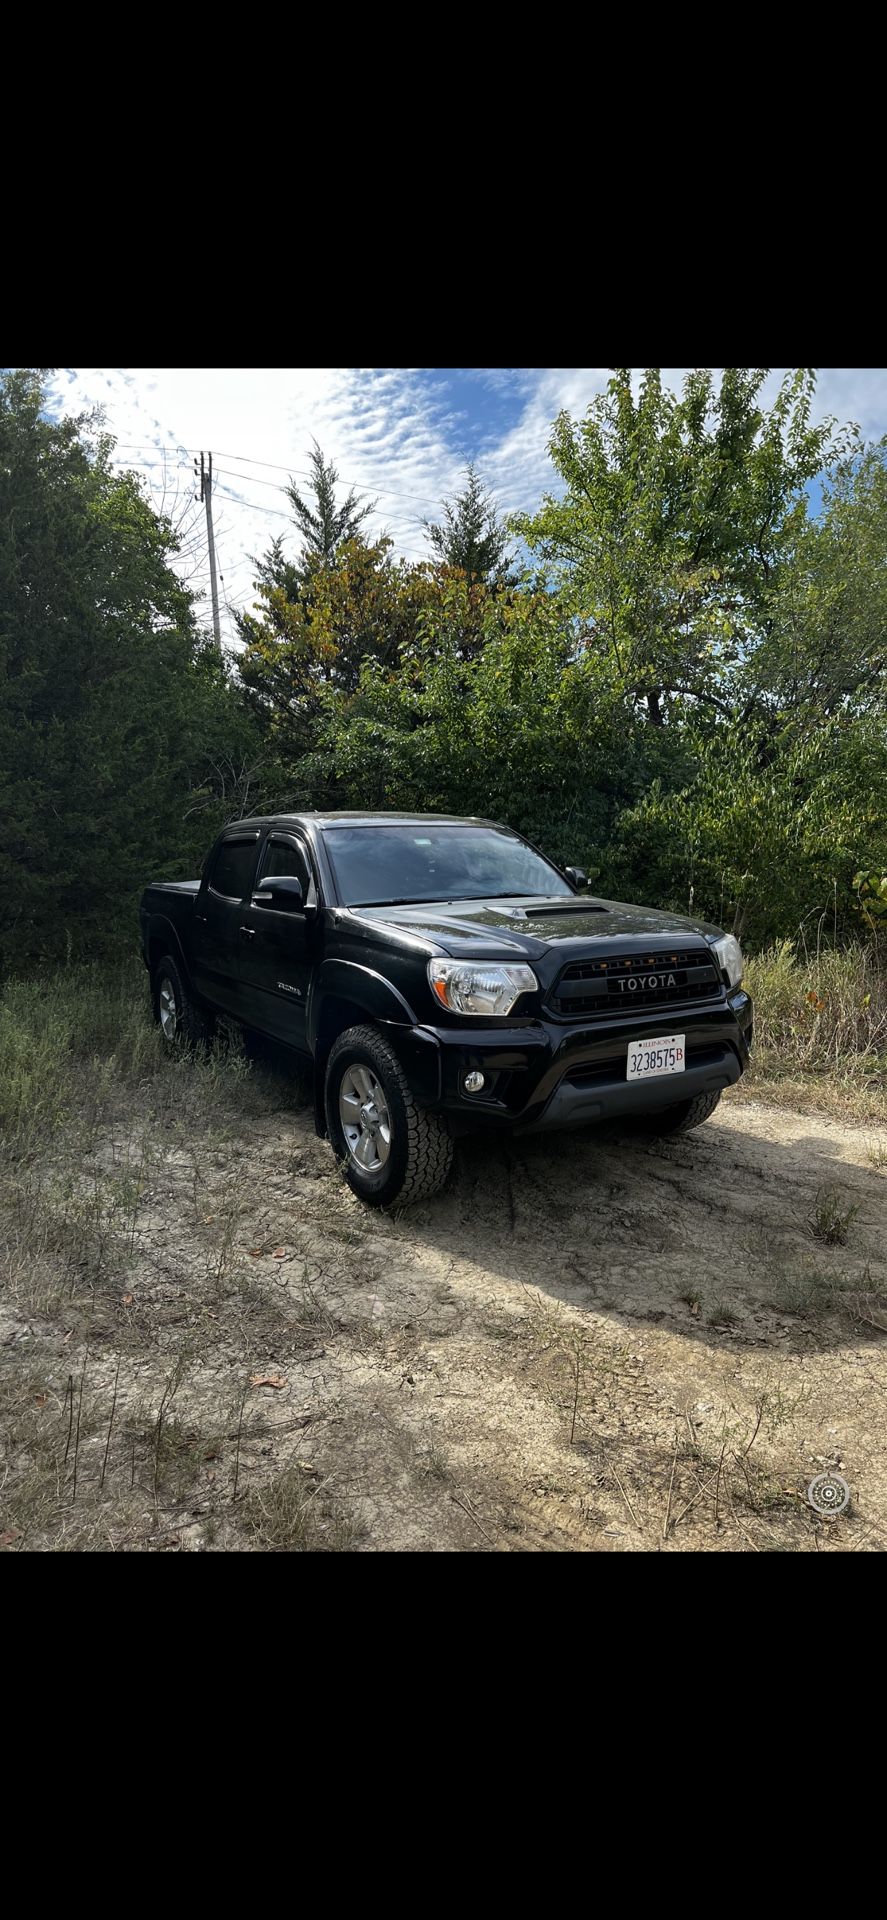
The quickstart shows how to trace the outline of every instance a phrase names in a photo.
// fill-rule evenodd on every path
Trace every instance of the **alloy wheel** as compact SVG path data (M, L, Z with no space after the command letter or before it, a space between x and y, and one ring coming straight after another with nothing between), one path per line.
M159 1016L161 1028L164 1038L171 1043L175 1039L178 1025L178 1010L174 988L168 976L164 976L161 981L159 995Z
M387 1163L391 1148L391 1120L387 1101L382 1084L370 1067L354 1062L345 1068L339 1088L339 1116L348 1153L355 1166L364 1174L378 1173Z

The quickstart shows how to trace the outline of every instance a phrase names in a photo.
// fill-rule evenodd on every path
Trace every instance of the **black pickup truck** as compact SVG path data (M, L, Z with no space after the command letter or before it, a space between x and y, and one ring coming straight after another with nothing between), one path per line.
M372 1206L436 1192L450 1172L453 1135L491 1124L522 1131L573 1126L613 1116L639 1119L663 1133L686 1131L706 1119L747 1064L752 1032L752 1004L741 986L742 958L736 938L703 921L589 896L581 869L558 869L518 834L491 821L417 814L329 812L242 820L219 835L199 880L149 885L140 906L141 938L156 1018L169 1044L207 1040L220 1014L312 1060L317 1131L329 1137L354 1191Z

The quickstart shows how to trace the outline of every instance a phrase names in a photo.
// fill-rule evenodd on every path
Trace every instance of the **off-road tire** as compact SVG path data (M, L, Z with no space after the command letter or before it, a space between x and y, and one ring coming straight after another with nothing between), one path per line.
M367 1025L346 1030L335 1042L327 1064L324 1095L328 1135L353 1192L369 1206L382 1207L393 1203L408 1204L438 1192L445 1183L452 1167L453 1141L443 1117L419 1108L392 1047L376 1028ZM368 1066L382 1084L391 1122L390 1157L378 1173L362 1173L349 1155L339 1113L339 1091L345 1071L353 1062Z
M721 1090L716 1090L702 1093L691 1099L644 1116L644 1129L654 1134L669 1135L686 1133L696 1128L709 1118L718 1106L721 1098Z
M195 1000L185 984L175 959L170 955L164 955L155 966L152 977L152 1008L154 1017L170 1045L179 1045L191 1050L209 1045L215 1031L215 1020L213 1015L204 1011ZM165 982L171 987L175 1003L175 1029L171 1036L164 1028L161 1019L161 998Z

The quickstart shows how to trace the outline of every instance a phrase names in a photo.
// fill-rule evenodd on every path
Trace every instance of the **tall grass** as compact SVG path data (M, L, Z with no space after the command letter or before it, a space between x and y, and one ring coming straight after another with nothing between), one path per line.
M786 941L747 961L744 981L756 1005L752 1085L766 1083L794 1092L804 1082L809 1093L845 1111L876 1118L887 1118L887 951L882 944L855 946L846 950L824 949L814 954L799 953L793 942Z
M149 1015L146 974L131 966L116 968L66 968L32 980L19 979L8 982L0 997L0 1138L8 1158L28 1157L73 1115L99 1103L112 1085L136 1083L144 1072L157 1068L161 1055L160 1041Z
M253 1072L236 1037L223 1033L210 1053L169 1054L150 1015L147 973L138 965L70 967L32 980L10 981L0 994L0 1145L5 1163L26 1162L40 1154L57 1134L81 1149L102 1124L119 1119L131 1124L134 1114L187 1135L190 1123L205 1125L267 1109L274 1096L261 1072Z

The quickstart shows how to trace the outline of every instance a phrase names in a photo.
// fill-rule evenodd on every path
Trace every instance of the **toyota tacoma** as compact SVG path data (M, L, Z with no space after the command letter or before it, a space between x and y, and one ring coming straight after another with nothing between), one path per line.
M421 814L318 812L249 819L227 827L215 842L199 880L150 884L140 905L142 953L149 973L154 1014L168 1044L206 1042L222 1016L312 1062L316 1131L328 1137L355 1194L374 1207L425 1196L444 1185L456 1135L490 1125L525 1133L617 1117L665 1133L685 1132L706 1120L748 1063L753 1009L742 985L742 954L734 936L688 916L591 896L581 869L556 866L519 834L491 821Z

